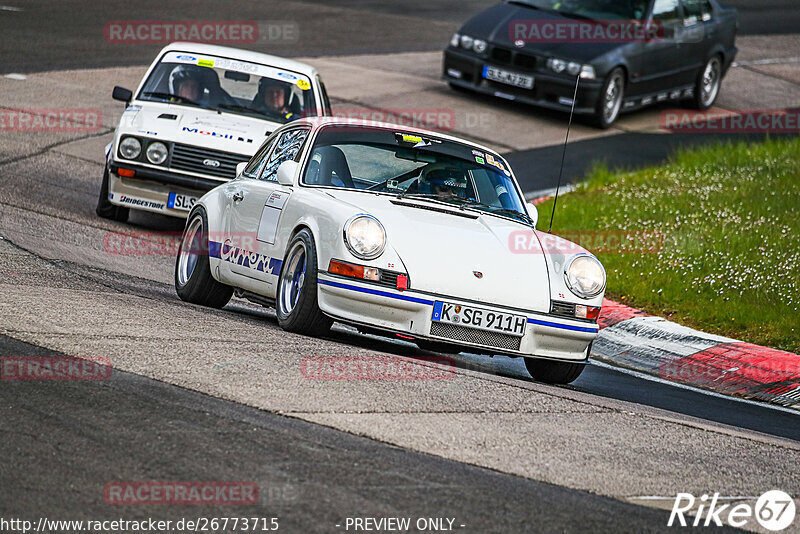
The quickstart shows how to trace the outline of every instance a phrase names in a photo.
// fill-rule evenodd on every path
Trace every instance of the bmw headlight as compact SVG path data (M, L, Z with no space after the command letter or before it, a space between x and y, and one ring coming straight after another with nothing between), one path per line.
M570 75L575 76L577 76L581 71L582 65L578 63L574 62L570 62L567 66L567 71Z
M484 40L478 39L474 39L473 44L473 49L476 53L481 54L485 52L487 48L487 42Z
M570 261L565 270L565 281L570 290L577 296L581 298L587 299L595 297L605 290L606 282L606 273L601 263L594 257L586 254L576 256Z
M385 247L386 241L386 236L384 228L378 220L372 216L361 214L350 218L346 223L344 227L344 241L351 253L360 258L369 260L376 258L381 255Z
M128 159L136 159L141 153L142 148L141 143L137 138L133 137L125 137L120 143L119 148L119 152L122 157Z
M460 34L456 33L454 33L451 39L450 44L450 45L454 47L458 47L460 43Z
M473 47L474 41L473 37L466 35L461 35L460 43L462 47L466 49L470 49Z
M167 146L160 142L152 142L148 147L146 151L146 155L148 160L152 163L156 165L160 165L164 163L167 158L168 152Z

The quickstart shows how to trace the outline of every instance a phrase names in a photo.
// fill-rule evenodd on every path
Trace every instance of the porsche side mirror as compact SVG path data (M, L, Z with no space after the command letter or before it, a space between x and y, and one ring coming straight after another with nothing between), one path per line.
M246 167L247 167L248 162L244 161L246 162L241 162L237 164L236 169L236 175L237 177L241 175Z
M112 93L112 99L120 101L127 103L126 104L131 102L133 95L132 91L119 86L115 86Z
M535 205L531 202L527 202L526 204L527 210L529 215L533 221L533 225L535 228L538 223L538 211Z
M286 160L279 165L277 172L277 180L279 184L286 186L290 186L294 185L294 177L298 168L299 164L292 160Z

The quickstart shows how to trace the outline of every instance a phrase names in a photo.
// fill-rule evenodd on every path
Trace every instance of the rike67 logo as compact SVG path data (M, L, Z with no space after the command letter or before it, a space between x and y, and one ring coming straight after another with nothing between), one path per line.
M743 502L746 498L732 498L720 497L719 493L715 493L711 496L703 494L699 499L688 493L679 493L674 502L667 526L695 527L722 526L726 524L733 527L741 528L749 524L753 526L753 519L762 527L770 531L782 531L793 523L796 513L796 506L792 497L781 490L769 490L756 499L754 506L747 502Z

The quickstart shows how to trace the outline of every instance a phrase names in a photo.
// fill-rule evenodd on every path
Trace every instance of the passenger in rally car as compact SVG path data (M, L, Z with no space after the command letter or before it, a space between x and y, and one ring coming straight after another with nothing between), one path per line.
M267 115L278 116L282 118L288 122L300 118L298 113L296 113L290 108L291 90L291 86L284 82L266 77L262 77L259 83L258 91L253 100L252 104L254 108Z

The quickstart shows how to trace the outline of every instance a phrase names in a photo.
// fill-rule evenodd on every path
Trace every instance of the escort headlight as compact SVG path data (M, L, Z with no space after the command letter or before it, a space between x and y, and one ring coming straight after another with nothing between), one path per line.
M382 253L385 247L386 241L386 236L384 228L378 220L371 216L362 214L350 218L346 223L344 227L344 240L347 247L351 253L360 258L369 260L379 257Z
M592 80L596 78L595 69L590 65L583 65L580 72L580 77L584 79L590 79Z
M581 71L582 65L578 63L574 62L570 62L567 66L567 71L570 75L575 76L579 75Z
M126 137L120 142L119 149L119 154L126 159L135 159L139 157L142 148L141 143L136 137Z
M450 44L450 45L454 47L458 47L460 43L460 36L458 33L454 33L451 39Z
M484 40L478 39L474 39L473 44L473 50L477 53L481 54L485 52L487 48L487 42Z
M146 156L148 160L152 163L156 165L160 165L164 163L167 158L168 152L167 146L160 142L152 142L148 147L146 151Z
M473 47L474 41L473 37L466 35L461 35L460 42L461 46L466 49L470 49Z
M595 258L589 255L583 254L574 257L568 264L564 274L566 283L571 292L581 298L587 299L595 297L605 290L606 282L606 273L601 263Z

